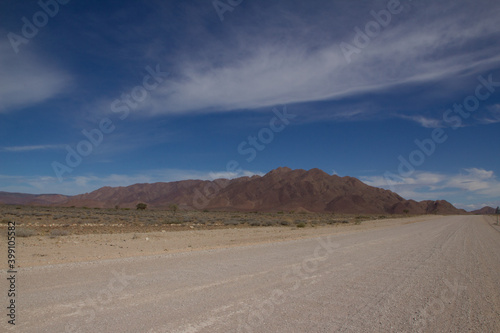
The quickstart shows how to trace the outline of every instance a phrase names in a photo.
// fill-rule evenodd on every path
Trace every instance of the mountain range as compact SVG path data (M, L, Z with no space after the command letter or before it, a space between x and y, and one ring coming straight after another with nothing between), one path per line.
M110 208L134 208L138 202L146 203L149 208L167 209L172 204L176 204L182 209L241 211L292 211L344 213L359 214L466 214L465 210L457 208L445 200L434 201L428 200L419 202L405 199L391 191L370 186L353 177L330 175L319 169L304 170L300 169L293 170L286 167L280 167L262 176L242 177L230 180L226 179L219 179L211 181L197 180L136 184L124 187L103 187L92 192L73 196L67 196L56 194L44 194L40 195L0 192L0 204L64 206Z

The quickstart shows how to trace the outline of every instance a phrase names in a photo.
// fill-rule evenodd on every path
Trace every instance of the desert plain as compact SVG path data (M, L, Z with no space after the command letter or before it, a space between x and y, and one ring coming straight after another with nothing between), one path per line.
M149 333L260 332L499 332L500 324L500 229L494 216L461 215L455 216L426 215L418 216L348 215L284 212L263 213L171 211L2 206L1 232L5 233L9 221L16 221L16 326L1 321L0 328L15 332L145 332ZM8 277L5 254L0 271ZM7 250L4 234L0 246ZM7 291L6 279L0 286Z
M344 214L279 212L269 213L254 212L186 211L114 209L44 207L13 205L2 205L0 209L0 232L5 235L9 221L16 221L17 267L24 267L151 255L220 248L273 242L321 236L335 233L352 232L418 222L429 218L425 216L348 215ZM2 260L0 268L6 269L7 260ZM429 217L438 218L439 214Z

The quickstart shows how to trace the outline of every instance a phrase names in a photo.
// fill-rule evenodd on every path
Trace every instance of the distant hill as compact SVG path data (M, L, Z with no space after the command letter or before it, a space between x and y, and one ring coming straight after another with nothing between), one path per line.
M472 211L471 214L480 215L491 215L496 213L496 208L491 207L487 206L484 207L478 210Z
M66 202L70 197L62 195L56 194L43 194L37 195L20 193L0 192L0 204L6 204L29 205L47 205L60 204Z
M137 203L142 202L153 208L166 208L173 203L184 209L233 210L242 211L291 211L328 212L362 214L466 214L464 210L458 209L445 200L433 201L422 201L406 200L393 192L367 185L355 178L330 175L319 169L303 170L283 167L274 170L263 176L243 177L231 180L221 179L212 181L192 180L165 183L137 184L125 187L104 187L90 193L73 196L45 195L0 194L0 201L5 203L112 208L116 206L134 208Z

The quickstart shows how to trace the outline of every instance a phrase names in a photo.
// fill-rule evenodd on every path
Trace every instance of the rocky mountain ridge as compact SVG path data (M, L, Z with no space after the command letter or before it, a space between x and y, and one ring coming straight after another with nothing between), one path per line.
M253 211L295 211L363 214L466 214L464 210L458 209L445 200L431 201L421 201L407 200L392 191L370 186L353 177L340 177L336 175L330 175L319 169L304 170L300 169L293 170L286 167L280 167L262 176L242 177L234 179L219 179L211 181L195 180L187 180L174 182L143 184L136 184L124 187L103 187L92 192L73 196L53 195L34 195L0 192L0 203L11 204L42 205L111 208L135 208L136 203L143 202L151 208L167 209L172 204L177 204L181 209Z

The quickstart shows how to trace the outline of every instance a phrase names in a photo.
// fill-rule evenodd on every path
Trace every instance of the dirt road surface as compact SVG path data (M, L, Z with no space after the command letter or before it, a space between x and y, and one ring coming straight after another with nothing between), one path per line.
M13 329L3 313L0 328L20 332L147 332L152 333L175 332L405 332L500 332L500 228L493 226L493 218L478 216L454 216L386 228L336 234L316 238L151 256L22 268L17 274L16 325ZM2 294L6 294L6 283L2 282ZM8 274L3 269L2 280Z

